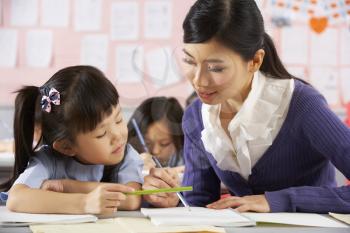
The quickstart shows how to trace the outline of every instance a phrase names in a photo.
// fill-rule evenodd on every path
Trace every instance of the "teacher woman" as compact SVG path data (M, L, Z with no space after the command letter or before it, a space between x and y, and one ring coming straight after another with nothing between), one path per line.
M232 207L240 211L273 212L307 212L326 213L330 212L350 213L350 187L337 187L335 179L335 166L350 179L350 131L329 108L323 96L310 85L289 74L278 56L272 40L265 31L263 19L254 0L198 0L191 8L183 24L184 36L183 62L186 75L199 97L186 111L182 123L185 136L184 157L186 166L183 184L193 186L193 192L183 193L191 206L204 206L217 209ZM152 169L150 175L145 178L144 189L179 186L176 176L166 169ZM158 207L170 207L179 205L175 194L145 196L147 201ZM225 185L233 196L220 200L220 181Z

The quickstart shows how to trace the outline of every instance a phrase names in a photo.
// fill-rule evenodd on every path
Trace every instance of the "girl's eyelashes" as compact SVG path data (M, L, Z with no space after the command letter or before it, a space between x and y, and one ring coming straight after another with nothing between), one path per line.
M226 68L220 67L218 67L208 66L208 71L217 73L221 72Z
M105 136L106 135L106 131L104 131L104 133L100 135L99 134L96 138L100 139L101 138Z
M191 65L196 65L196 63L192 60L187 58L183 58L182 60L183 62L188 64Z

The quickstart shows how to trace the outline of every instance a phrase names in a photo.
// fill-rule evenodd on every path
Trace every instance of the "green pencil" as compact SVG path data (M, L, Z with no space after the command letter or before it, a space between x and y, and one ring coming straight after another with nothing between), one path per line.
M161 193L178 192L191 191L193 190L192 186L184 186L184 187L166 188L157 189L149 190L140 190L132 192L128 192L124 194L131 195L148 195L152 194Z

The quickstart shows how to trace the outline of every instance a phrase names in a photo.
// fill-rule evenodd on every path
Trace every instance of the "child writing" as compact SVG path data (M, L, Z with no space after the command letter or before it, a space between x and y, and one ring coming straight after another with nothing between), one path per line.
M0 188L7 190L11 187L6 205L9 210L19 212L37 213L100 214L109 214L114 212L118 209L125 210L134 210L140 207L141 200L139 196L124 194L141 188L142 181L142 171L143 163L136 151L127 144L127 127L122 115L117 91L111 82L96 68L89 66L75 66L65 68L57 72L42 87L27 86L19 90L15 102L14 136L15 140L15 162L13 179L1 185ZM41 149L33 148L33 140L35 113L38 105L41 109Z

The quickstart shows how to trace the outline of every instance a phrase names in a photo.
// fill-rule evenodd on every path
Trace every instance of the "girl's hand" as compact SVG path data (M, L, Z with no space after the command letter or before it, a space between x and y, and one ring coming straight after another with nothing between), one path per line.
M208 205L206 206L209 208L216 209L235 208L237 211L242 212L252 211L255 212L270 212L270 207L266 199L265 195L249 195L251 196L246 196L242 197L232 196L219 200Z
M52 191L56 192L60 192L63 193L64 191L64 180L45 180L42 184L40 188L44 190Z
M144 163L144 167L143 169L148 171L149 170L156 167L156 165L152 158L152 155L148 153L144 153L140 154L140 155Z
M171 169L167 168L152 168L149 175L144 178L144 183L141 189L148 190L163 188L171 188L180 186L179 178L176 172ZM159 193L161 194L147 195L143 196L145 200L151 204L156 207L174 207L178 205L179 200L176 193Z
M92 191L86 195L85 204L84 209L86 213L93 214L111 214L117 211L117 210L120 205L121 201L126 199L125 193L135 191L134 189L125 185L119 184L101 184Z

